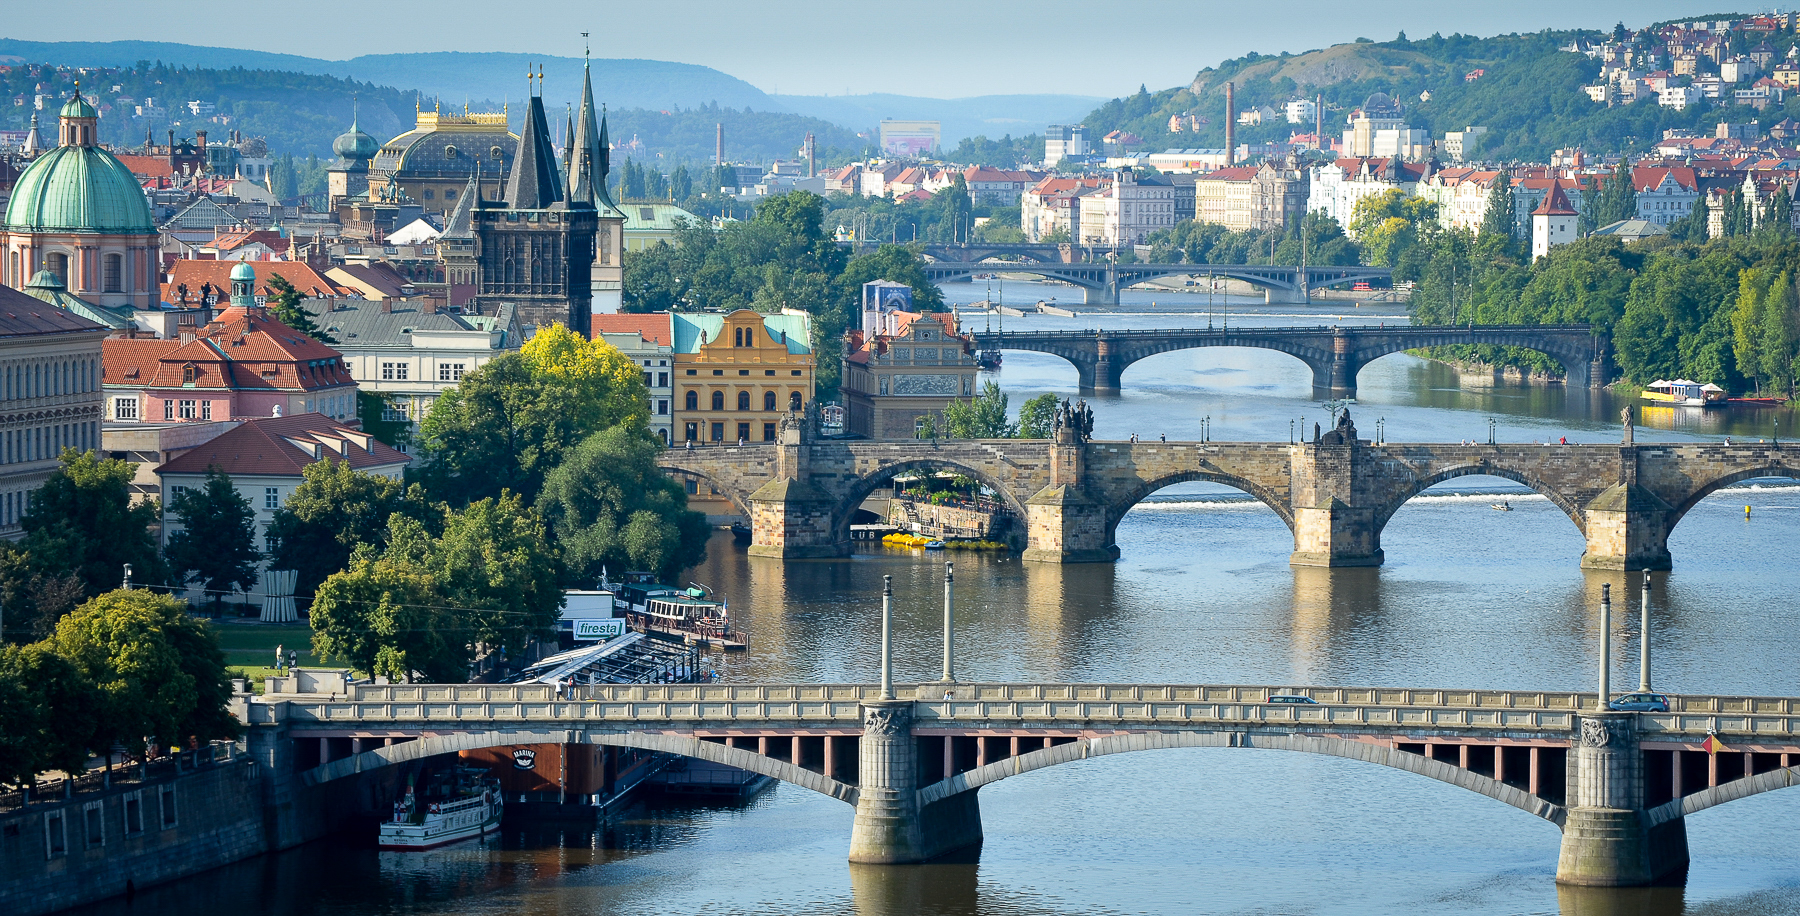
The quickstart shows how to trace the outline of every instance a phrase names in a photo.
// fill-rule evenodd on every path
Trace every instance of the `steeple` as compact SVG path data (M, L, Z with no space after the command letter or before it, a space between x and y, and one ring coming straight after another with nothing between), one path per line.
M472 173L468 184L447 219L440 237L445 238L474 238L472 227L472 211L479 206L481 173L479 159Z
M35 154L43 151L43 141L39 130L38 115L34 112L31 116L29 130L21 148L22 152L29 154Z
M512 209L544 209L564 199L556 154L550 136L541 95L531 95L528 100L528 109L512 170L507 183L507 202Z
M609 170L609 152L604 112L600 114L597 126L591 79L591 67L584 65L584 82L580 108L576 118L570 146L571 155L569 168L570 200L571 204L588 204L598 208L610 208L615 206L608 195L606 181Z
M566 125L562 135L562 160L563 176L566 187L573 188L574 182L573 174L571 170L573 145L574 126L572 108L567 113Z

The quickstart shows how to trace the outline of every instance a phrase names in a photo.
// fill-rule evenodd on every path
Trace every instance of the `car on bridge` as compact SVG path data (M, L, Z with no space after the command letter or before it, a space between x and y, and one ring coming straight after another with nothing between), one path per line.
M1317 705L1317 701L1308 696L1292 694L1271 694L1266 702L1273 704L1286 704Z
M1667 695L1652 693L1636 693L1624 695L1609 702L1609 709L1616 711L1666 712L1671 709Z

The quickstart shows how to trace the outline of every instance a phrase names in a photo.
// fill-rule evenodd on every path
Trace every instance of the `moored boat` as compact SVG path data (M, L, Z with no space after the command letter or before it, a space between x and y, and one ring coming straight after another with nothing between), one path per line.
M657 582L651 573L625 573L625 582L616 591L625 606L627 627L647 634L680 639L684 642L729 650L743 650L748 648L749 635L731 624L727 603L712 599L710 591L700 586L682 589Z
M386 850L424 850L479 836L499 827L504 804L497 781L487 776L486 770L458 766L450 772L434 777L422 795L416 794L410 781L404 799L395 803L392 816L378 828L378 848Z
M1642 399L1671 406L1706 407L1723 406L1727 400L1727 392L1719 386L1709 383L1701 383L1686 379L1666 380L1659 379L1646 386L1641 395Z

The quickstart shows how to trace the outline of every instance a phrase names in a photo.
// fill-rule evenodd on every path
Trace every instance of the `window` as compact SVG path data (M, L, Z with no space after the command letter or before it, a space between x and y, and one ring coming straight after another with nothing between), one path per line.
M174 827L177 823L176 794L175 786L163 786L160 792L160 801L161 823L163 829Z
M798 377L802 375L802 370L791 370L791 376Z
M734 347L740 347L744 346L744 328L734 328Z
M642 374L643 385L647 388L652 387L652 381L653 377L652 373L648 371L644 371Z
M695 441L698 437L698 424L693 422L689 422L685 424L685 441Z
M657 382L656 387L668 387L670 383L669 380L669 374L665 372L659 372L657 375Z
M740 442L748 442L750 435L751 424L746 422L737 423L737 437Z
M210 421L213 417L213 401L207 400L201 402L201 419Z
M141 790L123 796L123 817L122 834L127 837L144 833L141 794Z
M698 396L696 391L689 391L685 393L684 408L689 411L693 411L698 410Z
M164 420L171 420L175 419L175 402L168 400L163 401L164 415Z
M114 419L119 420L139 420L139 400L135 397L120 397L114 399Z
M720 376L724 375L724 371L721 369L714 369L711 373L715 376Z
M188 364L183 367L183 384L191 384L197 381L199 373L198 367Z
M459 382L465 370L466 363L439 363L439 382ZM403 366L401 372L405 373ZM403 374L399 377L404 378Z
M725 397L723 391L713 391L711 399L711 408L715 411L721 411L725 409Z
M686 375L693 376L697 374L697 370L693 369L686 369Z
M713 422L711 425L711 439L715 442L722 442L724 439L724 430L725 424L722 422Z
M381 367L381 379L386 380L408 380L409 363L401 362L382 362Z
M103 274L104 292L122 292L122 255L115 253L109 253L103 257Z
M739 376L746 376L750 375L750 370L746 369L739 369Z
M46 256L45 267L63 281L64 287L71 287L68 275L68 255L61 253L51 253Z
M776 424L772 422L765 422L763 425L763 440L771 442L776 440Z
M91 802L84 806L83 812L84 830L84 842L87 847L104 846L104 802Z
M775 411L777 408L777 394L773 391L766 391L763 400L764 401L763 408L764 411Z
M658 415L669 415L669 401L666 399L659 399L657 402L657 411Z
M698 495L698 481L692 478L688 478L685 482L685 488L687 493L691 495Z
M772 369L767 369L764 374L767 376L773 376L777 373Z
M195 400L180 400L178 406L178 417L181 419L195 419L197 403Z
M789 409L792 411L799 411L802 406L801 394L798 391L790 393L790 398Z
M280 500L279 489L276 487L265 487L265 509L272 510L280 508Z
M737 409L740 411L746 411L750 410L751 404L751 397L749 391L739 391L737 398Z
M46 812L45 819L46 843L46 857L51 858L68 853L66 826L66 819L63 811Z

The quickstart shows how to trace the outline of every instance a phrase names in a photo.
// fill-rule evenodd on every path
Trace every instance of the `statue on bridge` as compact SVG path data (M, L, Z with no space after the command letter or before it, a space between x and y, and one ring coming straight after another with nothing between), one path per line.
M1355 444L1357 439L1356 430L1351 420L1349 408L1345 407L1340 413L1336 425L1333 430L1328 433L1320 434L1318 424L1315 424L1315 439L1317 444L1342 446Z
M1066 398L1059 405L1053 415L1053 432L1059 432L1066 427L1071 429L1076 442L1083 442L1091 438L1093 427L1093 412L1083 399L1071 404Z

